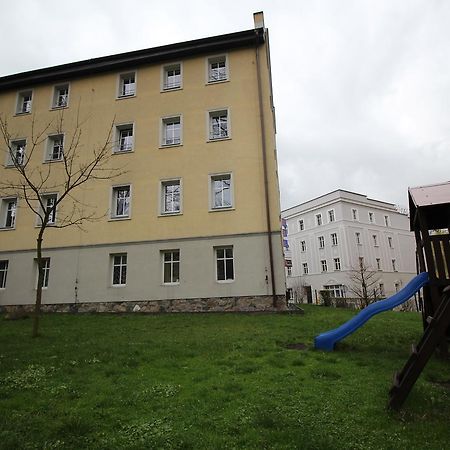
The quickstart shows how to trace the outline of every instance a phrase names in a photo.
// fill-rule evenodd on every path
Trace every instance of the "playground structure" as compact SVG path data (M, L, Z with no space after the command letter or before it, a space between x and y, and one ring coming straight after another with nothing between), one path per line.
M315 348L332 351L336 343L355 331L374 315L395 307L406 301L422 289L424 294L419 303L422 311L424 333L417 346L413 345L411 354L401 371L395 374L393 384L389 392L389 408L399 409L403 404L417 379L430 358L436 350L442 355L447 355L450 330L450 182L413 188L408 189L410 217L410 228L415 234L417 253L417 265L419 274L399 292L390 298L371 304L352 319L334 330L323 333L315 338Z

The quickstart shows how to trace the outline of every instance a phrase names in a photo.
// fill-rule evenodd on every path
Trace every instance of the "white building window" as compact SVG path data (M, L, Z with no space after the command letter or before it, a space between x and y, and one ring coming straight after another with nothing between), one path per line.
M321 260L321 268L322 272L327 272L327 261L325 260Z
M230 137L229 116L229 112L226 108L222 110L210 111L209 114L209 140L215 140L226 139Z
M25 139L11 141L6 164L8 166L20 166L24 165L25 161L26 143Z
M358 232L355 233L356 243L357 245L361 245L361 240L360 233Z
M174 64L167 65L163 67L163 75L162 90L164 91L171 90L180 89L182 85L182 68L181 63L176 63Z
M340 258L334 258L334 270L339 271L341 270L341 265Z
M228 56L224 55L217 56L208 58L208 83L213 83L221 81L226 81L228 78L228 70L227 57Z
M304 275L305 273L305 275L309 273L308 264L309 263L302 263L303 273Z
M369 220L370 223L374 223L374 213L372 212L368 212L368 216Z
M394 285L395 291L396 293L399 292L400 288L400 284L399 282L395 282Z
M161 214L175 214L180 213L181 209L181 186L180 179L161 181Z
M56 223L56 210L57 194L46 194L42 196L42 202L46 212L42 211L41 213L43 218L45 213L46 213L48 214L47 224L52 225Z
M372 235L373 243L375 247L378 247L378 240L377 235Z
M393 242L392 237L389 236L387 237L388 243L389 248L393 248Z
M316 214L316 224L319 226L323 225L322 224L322 214L320 213L318 214Z
M119 186L113 187L112 196L112 201L111 218L128 218L130 214L131 192L131 185L125 185L123 186Z
M118 96L119 98L126 97L134 96L136 92L136 75L134 71L129 73L121 74L119 76L119 91Z
M127 254L111 254L112 264L112 286L121 286L126 285L127 273Z
M333 210L329 210L328 213L328 221L330 222L334 222L335 220L335 211Z
M306 240L305 242L304 240L300 242L300 247L302 252L305 252L307 248L306 244Z
M64 136L61 134L57 135L49 136L47 142L46 161L59 161L63 159Z
M388 215L385 215L384 218L384 222L386 227L389 227L390 225L390 219Z
M301 219L298 221L299 231L303 231L305 228L304 221L305 220Z
M0 220L1 220L0 224L0 228L5 229L13 229L15 226L16 220L17 202L17 198L1 198Z
M325 247L324 241L324 237L323 236L319 236L318 238L319 248L322 249Z
M129 152L133 150L134 142L134 128L133 124L125 124L121 125L116 125L116 144L114 147L114 153L120 153Z
M376 258L376 262L377 270L381 271L382 270L381 265L381 260L380 258Z
M397 271L396 262L396 260L394 259L392 259L392 269L395 273Z
M68 106L69 96L69 84L65 84L61 85L55 86L53 95L52 104L52 108L63 108Z
M6 286L7 274L8 268L8 264L9 264L8 260L0 260L0 289L4 289Z
M358 210L356 208L352 208L352 220L357 221L358 219Z
M163 270L163 284L179 284L180 262L180 250L169 250L162 252Z
M43 272L43 282L42 287L44 288L48 288L49 283L50 263L50 258L46 257L41 259ZM36 258L35 260L36 264L36 272L37 276L36 279L36 287L38 283L39 271L39 269Z
M379 292L381 297L384 297L385 295L385 290L384 283L379 283Z
M287 266L287 276L292 276L292 266Z
M31 112L32 104L32 96L33 94L31 90L26 90L28 91L23 91L18 93L18 96L16 112L18 114L26 114Z
M332 233L331 236L331 241L333 246L337 246L338 244L338 237L337 233Z
M359 267L362 268L364 267L364 257L360 257L358 258L359 262Z
M326 291L330 292L330 296L333 298L341 298L345 297L345 286L341 285L324 285L323 287Z
M233 206L232 178L231 174L222 174L218 175L214 175L210 176L211 190L211 209L216 210L232 208Z
M162 136L161 145L164 146L180 145L182 141L182 135L181 116L175 116L171 117L163 118L161 122Z
M230 281L234 280L234 264L233 247L219 247L215 249L216 259L216 281Z

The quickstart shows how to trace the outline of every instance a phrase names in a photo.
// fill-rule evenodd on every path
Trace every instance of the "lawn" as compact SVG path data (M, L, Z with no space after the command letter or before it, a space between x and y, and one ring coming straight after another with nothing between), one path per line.
M422 332L420 316L413 313L385 313L374 318L331 353L313 350L312 343L315 335L347 320L354 312L306 305L304 315L240 314L106 315L48 315L43 317L40 338L31 340L31 319L9 321L0 319L0 449L149 449L153 448L198 449L445 449L450 441L449 362L433 359L419 379L400 413L390 412L386 407L393 372L404 365L412 342L417 342ZM303 350L286 348L290 344L307 344Z

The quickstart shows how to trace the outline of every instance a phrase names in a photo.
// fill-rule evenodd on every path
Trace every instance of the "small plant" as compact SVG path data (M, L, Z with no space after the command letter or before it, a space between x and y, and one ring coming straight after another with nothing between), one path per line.
M320 290L320 295L322 299L323 305L328 307L332 305L331 293L327 290Z

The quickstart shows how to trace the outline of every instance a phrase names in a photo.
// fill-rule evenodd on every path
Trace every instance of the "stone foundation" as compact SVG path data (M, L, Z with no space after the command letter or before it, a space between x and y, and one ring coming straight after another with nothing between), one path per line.
M47 313L160 313L196 313L219 312L279 312L288 311L286 297L281 295L276 297L276 304L274 307L272 296L250 296L206 298L140 301L106 302L43 304L41 311ZM10 315L17 315L22 316L33 311L35 305L0 305L0 312Z

